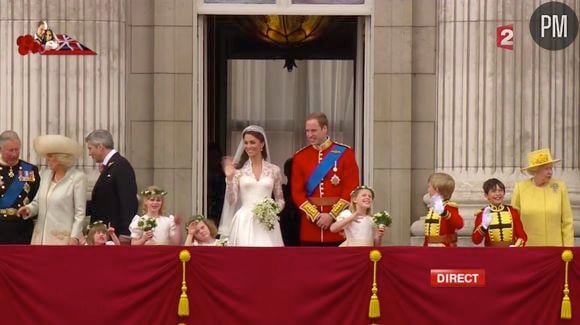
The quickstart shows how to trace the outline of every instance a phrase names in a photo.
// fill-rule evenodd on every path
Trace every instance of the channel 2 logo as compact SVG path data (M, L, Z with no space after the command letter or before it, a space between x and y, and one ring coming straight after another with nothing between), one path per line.
M545 49L554 51L564 49L574 42L579 32L579 23L577 15L570 7L563 3L554 1L543 4L534 11L530 19L529 27L530 33L534 41L541 47ZM505 25L496 28L496 47L513 51L514 39L514 32L513 25Z
M514 34L513 25L509 24L511 25L500 26L496 28L496 46L499 48L507 49L509 50L513 50L514 39L513 41Z

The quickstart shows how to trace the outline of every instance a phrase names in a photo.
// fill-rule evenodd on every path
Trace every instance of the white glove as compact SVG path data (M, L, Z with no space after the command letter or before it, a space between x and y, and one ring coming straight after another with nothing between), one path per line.
M441 215L444 211L443 199L442 198L440 195L434 195L431 200L432 200L432 205L434 212Z
M486 229L488 229L490 224L491 224L492 218L491 208L489 206L485 208L482 215L482 226Z

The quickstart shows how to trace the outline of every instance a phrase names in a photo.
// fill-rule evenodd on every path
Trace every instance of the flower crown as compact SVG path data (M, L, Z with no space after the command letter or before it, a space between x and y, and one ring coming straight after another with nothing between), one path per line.
M98 220L96 221L95 221L91 223L86 226L86 232L88 233L93 227L101 225L105 225L103 221L102 220Z
M187 230L190 224L195 223L202 222L207 219L206 218L206 217L200 214L193 216L193 218L187 222L186 226L185 224L185 229Z
M150 190L145 190L140 192L140 194L142 197L159 196L163 196L167 195L167 192L161 189L148 189Z
M372 188L365 185L360 185L353 190L350 195L352 196L357 192L364 189L370 191L373 199L374 199L375 195L375 193L373 189Z

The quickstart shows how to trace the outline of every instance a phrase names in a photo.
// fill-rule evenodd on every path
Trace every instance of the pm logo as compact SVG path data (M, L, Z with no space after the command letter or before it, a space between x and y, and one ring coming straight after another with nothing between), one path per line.
M514 36L513 25L507 25L503 26L500 26L496 28L496 46L499 48L507 49L509 50L513 50L514 39L513 38Z
M578 18L573 10L565 4L560 2L548 2L538 7L531 16L529 27L531 35L535 42L544 49L551 50L560 50L569 46L575 39L578 33L579 23Z

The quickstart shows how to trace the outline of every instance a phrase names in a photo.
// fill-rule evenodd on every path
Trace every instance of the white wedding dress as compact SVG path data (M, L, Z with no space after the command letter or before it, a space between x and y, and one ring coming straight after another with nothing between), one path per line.
M282 210L284 204L283 193L281 184L282 178L280 168L264 160L262 162L262 171L258 180L253 174L251 162L248 159L240 170L236 170L232 182L227 182L226 193L226 198L232 206L239 200L241 206L235 213L231 222L228 246L261 246L265 247L280 246L284 246L281 234L279 222L275 222L273 230L268 230L254 218L252 211L256 205L264 199L269 198L274 194L275 200Z

